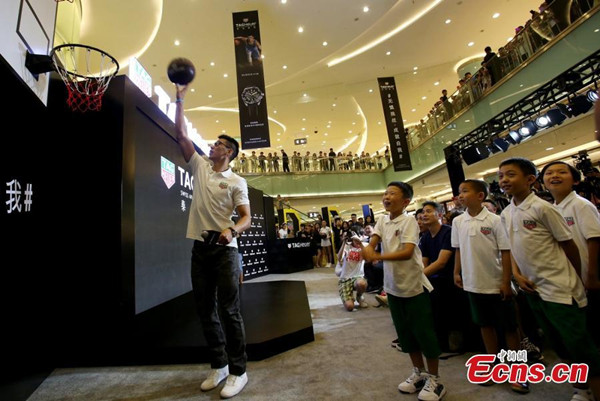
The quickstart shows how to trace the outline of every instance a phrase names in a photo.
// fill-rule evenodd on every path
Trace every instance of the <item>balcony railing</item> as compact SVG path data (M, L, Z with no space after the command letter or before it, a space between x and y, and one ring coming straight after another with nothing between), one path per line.
M538 52L587 13L600 8L600 0L554 0L545 9L541 9L539 13L535 12L531 19L522 27L518 27L512 40L498 50L495 56L482 66L469 80L465 82L451 95L446 98L442 98L435 104L430 113L421 120L419 124L409 127L407 135L409 147L412 151L432 137L460 114L476 102L487 95L494 85L499 85L504 78L508 79L511 72L516 69Z

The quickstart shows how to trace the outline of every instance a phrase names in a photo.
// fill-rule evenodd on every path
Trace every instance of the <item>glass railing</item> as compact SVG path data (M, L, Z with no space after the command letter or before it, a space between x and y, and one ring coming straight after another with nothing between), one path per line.
M517 27L515 36L492 57L469 79L461 84L459 88L451 95L438 101L429 113L418 124L408 127L407 137L410 150L414 150L450 123L457 116L486 95L495 85L499 85L504 78L509 79L510 73L537 53L547 44L587 13L600 7L600 0L554 0L545 9L541 7L540 12L533 12L532 18L522 27Z
M271 156L259 157L239 157L235 159L232 164L232 170L243 175L261 174L259 175L298 173L308 173L323 172L336 173L371 172L383 170L391 163L389 153L381 154L377 151L375 155L370 155L368 152L360 155L351 155L341 154L334 157L322 156L320 157L316 155L308 157L304 156L290 156L285 169L281 156L275 159Z

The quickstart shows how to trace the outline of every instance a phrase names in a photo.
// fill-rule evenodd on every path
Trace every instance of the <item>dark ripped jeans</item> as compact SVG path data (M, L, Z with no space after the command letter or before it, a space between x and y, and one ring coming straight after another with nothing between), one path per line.
M228 365L230 374L240 376L245 372L247 357L245 350L245 332L244 325L240 311L239 288L239 277L240 273L237 248L218 245L205 245L199 241L195 241L192 253L192 269L191 274L193 291L197 310L200 317L204 334L210 351L211 368L218 369Z

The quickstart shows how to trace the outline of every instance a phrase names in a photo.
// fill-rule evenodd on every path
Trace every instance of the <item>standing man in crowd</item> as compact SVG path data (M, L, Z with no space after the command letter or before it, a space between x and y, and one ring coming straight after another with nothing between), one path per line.
M229 398L238 394L247 384L246 364L247 360L244 323L240 312L239 290L240 274L236 235L251 226L250 207L246 180L233 173L228 165L239 153L239 143L228 135L220 135L215 143L211 145L208 156L197 152L192 141L188 135L183 112L183 101L188 86L178 86L176 96L176 130L178 143L184 158L191 168L193 176L193 197L189 215L187 237L194 240L191 273L193 293L210 354L212 371L201 385L203 391L214 389L226 378L226 383L220 394L222 398ZM231 218L235 208L239 217L238 223L233 224ZM224 332L221 323L221 318L226 327Z

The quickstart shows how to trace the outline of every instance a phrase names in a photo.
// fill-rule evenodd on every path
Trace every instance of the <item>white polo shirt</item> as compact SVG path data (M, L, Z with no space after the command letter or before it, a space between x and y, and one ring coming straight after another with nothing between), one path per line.
M554 203L567 224L573 235L573 238L579 250L581 261L581 277L587 277L589 262L588 246L587 240L600 237L600 214L594 204L588 200L578 195L573 191L559 204Z
M403 244L408 243L415 245L413 254L411 258L407 260L383 261L384 267L384 290L388 293L398 297L402 297L406 298L415 296L424 292L423 287L425 287L431 292L433 287L423 272L424 268L422 260L422 255L418 245L418 225L414 217L407 215L405 212L391 221L389 215L384 215L378 219L372 234L378 235L381 239L383 252L388 253L399 251L403 248Z
M246 180L234 173L229 169L223 172L215 172L212 168L212 164L206 156L201 156L195 151L189 162L193 175L193 196L189 214L187 234L187 238L203 241L201 234L203 230L222 231L234 224L231 219L235 208L242 205L249 205L248 192ZM237 247L237 242L235 238L226 246Z
M572 235L565 221L556 208L546 201L532 193L519 205L515 207L514 198L506 209L501 213L501 220L509 239L512 254L523 275L533 281L541 298L546 301L571 305L574 298L580 308L587 305L587 300L582 282L558 242L572 239Z
M500 217L490 212L484 207L477 216L472 216L466 212L452 220L452 228L451 241L452 247L460 249L460 258L461 262L463 287L465 291L483 294L499 294L503 275L500 250L509 250L510 246L504 229L501 224Z

